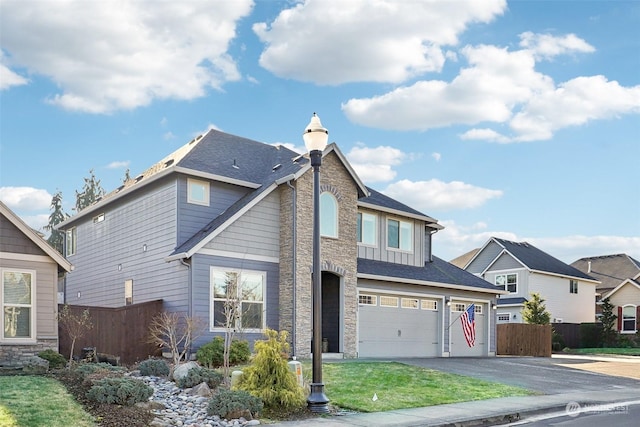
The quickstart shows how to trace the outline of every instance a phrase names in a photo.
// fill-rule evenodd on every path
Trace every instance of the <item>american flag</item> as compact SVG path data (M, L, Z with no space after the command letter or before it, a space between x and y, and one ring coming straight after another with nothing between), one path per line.
M469 347L473 347L475 344L475 304L470 304L461 316L461 321L462 327L466 341Z

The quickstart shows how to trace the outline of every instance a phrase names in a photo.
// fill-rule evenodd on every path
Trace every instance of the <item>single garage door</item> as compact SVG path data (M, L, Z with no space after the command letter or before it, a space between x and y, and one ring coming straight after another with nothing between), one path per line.
M441 301L435 299L420 297L388 295L360 292L359 297L358 323L359 327L358 346L358 357L436 357L441 355Z
M450 357L479 356L486 356L488 353L488 326L486 320L487 304L479 303L474 303L475 309L475 346L469 347L464 335L461 318L462 314L471 303L457 301L453 300L450 309L450 320L451 324L450 329L451 333L450 338Z

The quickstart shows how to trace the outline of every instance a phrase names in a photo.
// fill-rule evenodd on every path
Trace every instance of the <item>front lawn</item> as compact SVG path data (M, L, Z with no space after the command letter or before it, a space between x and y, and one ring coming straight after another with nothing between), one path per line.
M93 418L83 410L82 406L75 401L62 384L53 379L41 376L0 376L0 426L7 427L88 427L94 426Z
M362 412L373 412L420 407L467 401L505 397L531 395L536 393L515 387L403 364L395 362L370 362L348 361L347 362L323 363L323 378L326 393L332 404L341 408Z
M640 348L582 348L580 349L572 349L567 352L573 354L594 355L598 354L615 355L640 356Z

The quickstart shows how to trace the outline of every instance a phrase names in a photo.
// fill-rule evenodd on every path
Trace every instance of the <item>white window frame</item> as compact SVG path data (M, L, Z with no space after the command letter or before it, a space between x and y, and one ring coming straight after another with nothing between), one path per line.
M480 304L474 303L474 313L479 314L483 314L483 308L482 304Z
M102 213L98 215L93 217L93 223L95 224L103 222L105 219L105 215L106 214Z
M419 304L419 300L416 298L401 298L401 307L407 309L413 309L418 310L420 306Z
M133 304L133 279L126 279L124 286L125 306Z
M390 218L392 217L386 219L386 233L387 239L386 245L388 250L396 251L409 252L413 252L413 240L414 226L413 222L406 221L398 218ZM393 221L398 223L398 247L390 246L389 231L389 223ZM404 239L403 237L403 225L406 233L407 230L409 232Z
M339 217L338 208L338 202L335 196L330 191L325 191L320 194L320 233L322 237L338 238L338 215Z
M437 311L438 309L438 301L436 300L426 299L422 299L421 302L421 310Z
M225 326L215 326L215 303L220 302L224 303L227 298L215 298L215 277L216 273L233 273L237 274L240 282L242 282L242 275L254 275L262 277L262 301L259 302L262 304L262 320L260 328L244 328L241 323L242 321L242 313L237 321L236 330L240 330L244 332L252 333L261 332L266 328L267 274L265 271L248 270L210 266L210 273L210 331L213 332L225 331ZM254 300L241 300L241 306L243 303L252 304L259 303ZM242 290L239 286L238 293Z
M573 279L570 279L569 293L572 294L578 294L578 281Z
M32 343L36 342L36 321L37 317L36 293L37 286L36 271L34 270L24 269L4 268L0 270L0 342L9 343ZM5 273L29 274L31 276L30 291L30 304L18 303L5 303ZM18 309L22 307L30 309L29 324L29 337L5 337L6 318L5 313L5 307L13 307Z
M622 314L621 327L620 334L630 334L637 333L637 328L636 330L637 322L637 306L632 304L627 304L622 307ZM633 317L630 316L625 319L625 308L631 308L633 311ZM625 320L629 322L633 319L633 329L625 329Z
M366 294L359 294L358 300L358 304L361 305L367 305L376 306L377 304L377 297L376 295Z
M454 312L464 312L466 309L466 305L463 303L452 303L451 307L451 311Z
M76 254L77 248L77 227L73 227L65 231L65 250L66 256L71 256Z
M380 301L380 307L383 307L398 308L399 302L399 298L397 297L391 296L381 295L379 299Z
M204 206L210 206L210 185L208 181L200 180L191 178L187 178L187 203L194 204ZM201 198L195 197L194 186L198 186L202 187L203 197Z
M503 312L499 313L497 313L497 321L499 322L510 323L511 319L511 313ZM504 319L504 316L506 316L506 319Z
M365 246L377 246L377 223L378 219L377 215L369 213L363 212L358 212L358 225L359 239L357 239L357 244ZM365 224L373 222L373 228L370 233L365 233Z
M513 294L517 293L518 291L518 274L516 273L501 273L495 275L494 282L496 286L503 287L504 290L508 291ZM509 283L509 277L511 276L515 276L515 283ZM499 277L504 277L504 284L500 284L499 281ZM513 285L515 290L510 292L509 287L510 285Z

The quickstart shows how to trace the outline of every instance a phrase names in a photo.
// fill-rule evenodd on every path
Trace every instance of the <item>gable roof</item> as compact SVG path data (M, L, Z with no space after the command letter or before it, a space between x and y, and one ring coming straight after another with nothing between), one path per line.
M480 250L480 248L475 248L470 251L451 260L449 262L454 265L460 268L464 269L466 265L468 265L469 261L471 261Z
M361 258L357 259L357 277L367 279L406 283L419 284L427 286L436 286L455 289L461 289L489 293L493 295L508 294L508 292L497 288L492 284L435 256L432 262L425 262L424 266L415 266L391 263Z
M626 279L623 281L605 296L604 296L603 300L610 297L615 293L628 284L629 286L633 286L638 289L639 292L640 290L640 282L637 281L632 279Z
M588 281L596 282L597 280L592 277L552 256L545 252L526 242L514 242L503 239L492 237L483 249L492 241L503 248L502 253L498 254L493 261L497 260L505 251L527 268L532 271L557 275L576 278ZM481 249L476 256L483 250Z
M72 270L72 264L68 261L44 239L30 227L10 209L2 202L0 200L0 213L17 228L28 238L58 264L59 268L61 268L65 271L68 272Z
M633 279L639 277L640 273L640 262L625 254L615 254L611 255L607 255L581 258L570 265L602 282L597 286L597 290L604 291L615 288L626 279Z
M363 197L358 200L358 206L371 208L393 214L400 215L426 221L428 226L435 229L440 230L444 228L443 226L437 223L437 220L418 211L367 186L369 197Z

